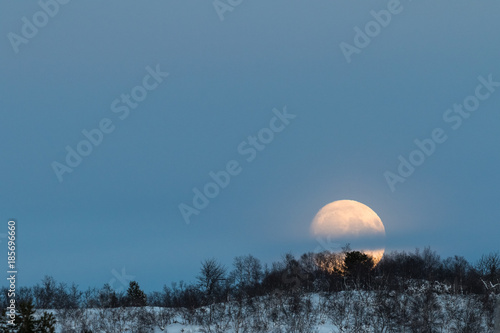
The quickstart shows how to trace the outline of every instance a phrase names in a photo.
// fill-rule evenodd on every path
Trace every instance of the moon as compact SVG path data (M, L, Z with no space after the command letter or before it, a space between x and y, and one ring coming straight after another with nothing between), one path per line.
M325 206L317 213L312 222L311 227L311 231L312 235L317 237L324 236L336 241L350 243L354 246L353 250L362 251L374 257L375 264L379 262L385 252L385 248L382 243L385 238L385 228L379 216L369 207L359 202L352 200L339 200L331 203Z

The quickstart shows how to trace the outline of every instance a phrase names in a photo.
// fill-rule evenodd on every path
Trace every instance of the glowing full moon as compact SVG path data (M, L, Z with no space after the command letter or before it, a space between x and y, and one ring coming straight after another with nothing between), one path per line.
M336 241L350 243L354 246L353 250L357 250L362 251L373 256L376 263L380 260L384 252L384 248L381 240L385 239L385 228L379 216L369 207L359 202L351 200L339 200L331 203L323 207L316 215L311 226L311 233L315 236L324 236Z
M380 218L374 211L364 204L351 200L339 200L331 203L322 208L317 214L314 219L311 228L314 235L333 236L345 236L356 237L374 235L385 235L385 228Z

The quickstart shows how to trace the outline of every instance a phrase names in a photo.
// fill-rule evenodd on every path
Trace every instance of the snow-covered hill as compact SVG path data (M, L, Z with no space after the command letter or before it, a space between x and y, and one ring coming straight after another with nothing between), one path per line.
M171 309L155 307L59 310L51 310L58 320L56 332L86 332L127 333L153 332L184 333L204 332L253 333L289 333L294 332L317 333L358 332L375 333L408 332L463 332L494 333L495 294L488 297L452 294L442 286L431 286L427 284L415 285L403 293L392 291L348 291L326 294L306 294L298 292L286 295L280 293L247 300L243 302L226 302L198 309Z

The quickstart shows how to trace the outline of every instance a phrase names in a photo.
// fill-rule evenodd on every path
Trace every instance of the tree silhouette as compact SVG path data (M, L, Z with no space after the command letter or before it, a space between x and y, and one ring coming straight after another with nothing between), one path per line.
M55 333L55 330L56 320L53 314L51 313L44 312L40 319L37 322L37 332L44 333Z
M34 307L31 301L24 301L19 304L18 312L16 316L15 323L18 329L18 333L34 333L35 329L36 322L33 316L35 312Z
M147 302L146 294L140 289L138 282L134 281L130 281L129 287L127 291L127 298L129 306L140 307L146 306Z
M221 281L225 280L226 270L224 266L220 264L214 259L211 259L203 261L199 276L197 277L201 291L205 293L206 297L206 301L210 302L215 300L217 294L220 290L221 285Z
M374 266L374 262L372 257L364 253L357 251L352 251L346 253L344 261L344 270L346 275L354 278L358 283L362 277L367 277L370 272Z

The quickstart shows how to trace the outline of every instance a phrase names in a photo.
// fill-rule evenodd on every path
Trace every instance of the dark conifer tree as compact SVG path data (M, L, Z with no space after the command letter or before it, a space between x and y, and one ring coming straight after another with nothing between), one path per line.
M127 291L127 296L128 304L129 306L138 307L146 306L147 302L146 294L140 289L138 282L134 281L130 281L129 287Z

